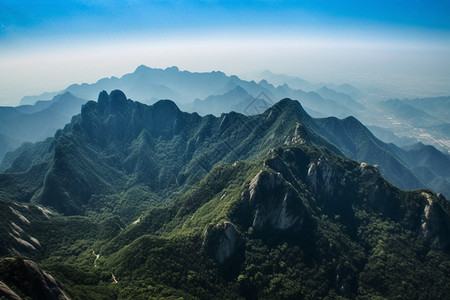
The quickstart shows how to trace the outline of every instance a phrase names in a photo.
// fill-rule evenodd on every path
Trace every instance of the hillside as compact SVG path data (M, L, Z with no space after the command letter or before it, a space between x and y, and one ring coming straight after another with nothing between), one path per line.
M22 201L33 201L52 206L65 213L79 213L89 208L90 199L105 194L126 193L138 189L148 191L145 195L159 203L173 192L181 190L195 182L210 170L214 164L221 162L232 162L253 157L276 145L280 145L290 140L299 142L303 139L338 150L312 130L306 130L315 124L297 102L287 100L262 115L249 117L235 113L225 114L219 118L211 116L201 117L196 114L182 113L173 102L165 100L150 106L128 100L121 91L113 91L109 96L105 91L100 94L98 102L90 102L83 106L81 114L77 116L62 130L57 132L55 137L30 147L24 145L11 155L10 166L4 175L0 175L0 182L11 182L11 184L0 186L0 194L9 195L10 199ZM23 197L21 181L10 178L15 177L35 178L35 174L46 178L37 185L29 188L35 192ZM20 195L20 200L10 195ZM298 124L299 120L304 120L303 125Z
M448 201L425 190L406 192L399 190L384 180L373 166L344 159L323 148L305 145L271 149L261 160L220 165L213 168L203 180L165 206L148 210L135 221L124 224L116 217L101 216L97 221L83 217L60 217L51 211L44 215L38 208L9 204L14 210L4 210L3 220L11 219L22 230L20 234L24 240L28 235L39 241L39 246L25 252L58 280L67 295L75 299L133 299L175 297L208 299L325 298L360 299L378 297L406 299L415 298L444 298L449 293L448 282L450 223ZM5 281L19 293L21 288L11 284L11 279L6 276Z
M450 191L448 180L450 180L450 172L449 174L450 161L448 157L432 146L426 146L422 144L421 150L415 149L401 148L393 144L388 144L383 142L378 139L361 123L357 119L350 117L341 120L331 117L330 118L316 119L316 123L322 128L321 133L324 137L334 144L347 156L362 162L363 161L379 166L381 173L385 175L391 182L404 189L412 189L425 186L435 191L449 195Z
M410 189L428 186L418 178L424 178L437 192L446 193L446 175L433 173L427 178L414 175L429 166L422 164L422 170L416 166L409 167L420 152L410 152L408 160L400 157L399 150L393 151L389 146L376 139L363 125L353 118L339 120L335 118L313 119L306 113L298 102L287 99L281 101L260 115L248 116L235 113L224 114L220 117L209 116L203 117L181 112L173 102L164 99L151 106L128 100L121 91L113 91L109 96L105 91L100 94L98 102L89 102L84 106L80 115L75 116L70 124L56 133L55 137L32 146L26 144L6 157L2 166L7 172L0 176L0 182L12 183L0 187L0 195L8 195L9 199L19 201L32 201L52 206L65 213L76 214L92 209L91 201L106 201L103 195L122 193L125 195L134 191L145 194L145 198L150 199L145 205L159 204L171 198L173 193L182 192L206 174L215 164L223 162L230 163L238 160L256 158L270 148L285 144L308 143L325 146L338 153L343 153L351 158L379 165L381 173L401 188ZM22 181L16 178L32 178L37 185L28 187L29 193L24 194ZM441 155L437 161L448 161L448 157ZM445 180L434 180L441 177Z
M109 94L103 91L96 102L87 102L79 114L52 138L35 144L26 144L11 154L7 172L0 174L0 207L1 217L0 276L4 293L28 296L33 285L23 284L38 273L41 279L34 284L45 293L50 280L56 294L76 299L131 299L166 298L211 299L374 298L444 298L450 291L448 286L450 261L450 204L445 198L426 189L403 191L387 181L382 174L384 167L347 159L344 154L361 155L383 153L383 161L405 163L410 157L397 161L397 153L378 140L354 118L338 119L334 118L314 119L305 112L299 102L285 98L261 114L248 116L232 112L216 117L182 112L172 101L162 100L150 106L127 99L123 92L116 90ZM433 169L434 148L418 145L408 150L410 155L428 155L417 166L429 165ZM20 255L27 260L6 258ZM10 268L18 269L13 277ZM408 175L409 169L398 170Z

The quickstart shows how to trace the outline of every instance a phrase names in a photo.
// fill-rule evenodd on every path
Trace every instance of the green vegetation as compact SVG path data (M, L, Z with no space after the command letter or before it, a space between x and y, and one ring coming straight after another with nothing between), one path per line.
M372 166L362 168L354 162L342 158L323 148L302 146L275 149L264 159L253 163L241 162L231 165L219 165L186 193L164 206L151 208L134 224L125 224L111 212L104 214L92 214L95 218L54 216L49 219L33 219L33 226L22 226L27 233L36 237L41 241L42 248L37 252L31 252L27 255L39 262L44 269L60 281L69 296L75 299L98 299L119 298L123 299L166 298L238 299L341 298L444 298L450 291L448 287L449 251L431 244L432 237L426 238L417 233L421 226L420 221L426 200L421 191L404 192L385 182L382 177L368 183L367 177L380 176ZM248 191L260 169L275 175L279 171L298 193L310 213L299 228L292 227L282 230L275 228L256 229L251 223L256 213L248 204ZM205 247L204 241L206 232L223 221L231 222L237 228L241 244L224 264L217 263ZM335 178L333 197L328 197L319 191L313 191L307 173L310 163L326 157L333 170ZM373 196L373 183L385 189L381 197ZM448 214L448 203L433 197L435 203ZM442 238L449 238L444 227ZM97 252L101 256L94 262ZM118 282L114 283L112 273Z
M216 118L181 113L173 104L165 101L151 107L128 101L117 92L110 95L101 95L98 103L88 102L80 116L55 136L53 157L36 174L31 167L24 173L3 174L0 179L9 184L0 188L1 257L21 255L35 261L58 281L68 296L74 299L352 299L394 298L405 299L442 299L450 294L450 205L446 199L427 190L402 191L385 180L376 167L344 158L337 149L311 130L314 125L292 101L286 100L279 107L262 115L247 118L235 113ZM13 275L5 261L0 266L1 281L23 296L28 288L16 284L27 277L23 267ZM27 182L36 190L20 198L19 188ZM291 121L301 117L306 121L301 124ZM52 206L52 211L46 211L42 204Z

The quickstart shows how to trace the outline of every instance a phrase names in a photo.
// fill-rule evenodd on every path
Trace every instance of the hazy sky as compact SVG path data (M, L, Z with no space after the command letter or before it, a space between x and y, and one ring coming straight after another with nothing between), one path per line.
M103 77L118 76L131 72L139 65L164 68L175 65L182 69L197 71L219 70L249 78L266 69L279 73L294 75L312 81L347 82L365 85L390 85L393 89L410 91L419 95L445 93L450 94L450 0L404 1L351 0L266 1L105 1L38 1L0 0L0 105L16 105L22 96L60 90L72 83L93 82Z

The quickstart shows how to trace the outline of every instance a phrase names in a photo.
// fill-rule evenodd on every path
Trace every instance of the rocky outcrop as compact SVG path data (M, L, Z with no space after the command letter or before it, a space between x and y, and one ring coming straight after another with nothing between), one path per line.
M304 144L306 142L304 138L308 138L308 134L306 130L301 124L302 123L297 122L296 125L293 136L291 137L287 137L284 143L286 145Z
M335 180L334 171L332 166L326 158L319 158L316 162L311 162L308 168L308 172L307 174L308 178L313 194L317 195L318 194L322 194L328 197L333 195L335 184Z
M8 289L0 289L3 291L12 291L13 287L15 292L19 292L27 298L36 299L63 300L67 300L69 299L61 288L52 276L41 269L39 267L34 261L17 258L7 258L0 261L0 281L3 282ZM16 299L14 298L6 298L9 299Z
M421 222L420 233L424 238L430 242L432 246L443 249L449 248L450 244L450 220L448 216L442 208L438 201L437 197L430 193L422 192L421 195L426 199L426 203L423 210L422 218Z
M421 192L416 201L423 203L423 212L418 214L411 212L406 214L399 201L393 201L392 197L396 189L385 181L376 167L363 162L360 165L360 179L364 192L365 200L370 204L372 208L392 218L400 221L410 229L417 228L419 224L418 235L426 240L432 247L442 249L450 249L450 219L441 205L442 201L448 201L440 194L436 195L431 192L425 191Z
M376 204L379 199L385 197L381 192L383 181L380 173L377 168L364 162L360 163L360 169L361 173L360 177L362 185L365 189L367 193L367 199L370 204Z
M392 201L390 200L394 192L394 187L385 180L376 166L362 162L359 167L360 171L359 179L364 195L366 201L370 204L372 208L387 215L395 219L399 219L404 213L400 208L400 203L397 201Z
M0 281L0 297L1 299L16 300L22 300L22 298L17 295L14 291L10 289L7 285Z
M371 185L376 183L376 182L380 176L380 174L377 168L376 167L371 165L364 162L360 163L361 177L363 180L363 184L367 185Z
M209 228L204 232L203 248L208 254L208 255L216 260L220 264L224 263L235 253L237 248L241 242L240 239L239 233L231 222L223 222Z
M262 170L251 180L248 191L248 198L249 204L253 213L252 227L259 230L267 227L274 229L284 230L291 228L300 228L304 218L304 207L302 202L293 186L283 178L282 173L272 173Z

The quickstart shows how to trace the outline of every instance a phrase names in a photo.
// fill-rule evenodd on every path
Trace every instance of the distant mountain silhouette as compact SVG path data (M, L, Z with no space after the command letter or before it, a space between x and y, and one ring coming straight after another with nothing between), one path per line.
M176 66L164 69L156 69L141 65L133 73L125 74L120 78L114 77L101 79L92 84L74 84L63 90L83 99L95 99L99 92L103 90L110 91L116 89L122 90L131 98L146 104L151 104L161 99L169 99L181 105L185 105L189 111L200 111L204 114L212 113L217 115L221 113L236 110L242 113L246 112L238 110L247 106L237 103L244 99L236 100L231 98L230 92L239 87L243 89L254 98L263 99L272 104L281 99L286 98L299 99L306 108L311 111L318 111L322 115L344 117L352 115L362 106L357 101L339 91L333 91L329 89L325 100L317 93L304 91L300 89L293 89L285 82L276 86L263 79L258 84L254 81L245 81L234 75L228 76L222 72L197 73L186 71L180 71ZM219 101L201 103L196 99L205 99L211 96L225 96ZM348 85L341 87L354 92L355 88ZM319 84L313 89L318 89L324 86Z
M418 109L420 109L431 115L442 122L449 123L450 117L450 96L445 97L439 97L423 98L407 99L403 100L403 102L412 106Z
M104 78L92 84L71 85L65 91L83 99L94 99L101 90L109 91L120 88L131 98L150 105L161 99L171 99L187 112L197 112L201 115L213 114L219 116L223 113L234 111L248 115L261 113L280 99L286 98L297 99L309 114L317 118L332 116L343 118L354 116L366 124L377 125L384 131L383 135L389 143L395 135L413 143L422 140L434 145L444 152L448 152L448 146L439 140L450 140L450 136L443 120L448 120L448 97L381 101L374 105L363 100L364 93L349 84L336 85L328 84L312 84L294 77L274 74L268 71L264 71L265 78L258 82L243 80L234 75L228 76L221 72L212 72L198 73L180 70L176 67L156 69L141 65L132 73L118 77ZM11 131L0 130L4 135L19 142L36 140ZM18 111L26 113L41 110L50 102L42 101L32 106L23 106ZM33 125L35 129L33 137L44 137L49 135L49 131L41 126ZM401 130L397 130L394 124L386 121L386 114L403 123ZM421 136L414 132L415 127L420 127L425 134ZM14 149L11 143L3 152ZM54 117L48 116L48 119L61 119L58 114ZM394 136L388 134L394 130ZM299 85L305 89L298 89ZM66 115L65 122L69 121ZM428 107L425 103L431 103Z
M399 146L408 146L417 143L417 140L413 138L404 137L400 137L396 135L391 131L387 129L377 126L371 125L373 126L367 126L368 129L379 139L387 143L391 143L395 144Z
M418 127L424 127L438 124L439 120L420 109L414 107L409 104L399 100L390 100L386 101L378 102L378 106L385 112L393 115L397 118Z
M32 105L23 105L15 107L0 107L0 141L3 145L0 148L0 161L7 152L14 149L24 142L36 142L42 140L47 137L53 136L57 129L63 127L66 123L70 122L71 117L79 112L80 108L87 100L76 97L68 92L55 96L52 100L44 101L39 101Z
M202 115L211 114L218 116L223 113L234 111L246 114L256 114L261 113L280 99L286 98L299 99L306 110L316 117L332 116L345 117L352 115L357 116L362 105L351 97L340 92L318 85L314 87L318 92L308 92L298 89L293 89L286 83L275 86L264 79L259 82L243 80L234 75L228 76L221 72L198 73L186 71L180 71L176 66L164 69L155 69L141 65L133 73L125 74L120 78L114 77L101 79L92 84L74 84L59 92L45 93L39 96L28 96L23 98L20 106L13 108L0 107L0 133L6 137L0 137L0 141L4 146L0 152L0 162L5 153L14 149L23 142L34 142L52 135L56 129L69 122L72 115L78 112L82 104L89 100L95 99L101 90L111 91L117 89L123 90L132 99L137 99L144 104L151 104L161 99L170 99L178 104L184 110L191 112L197 112ZM354 88L348 85L346 89L354 92ZM77 98L70 100L70 96Z

